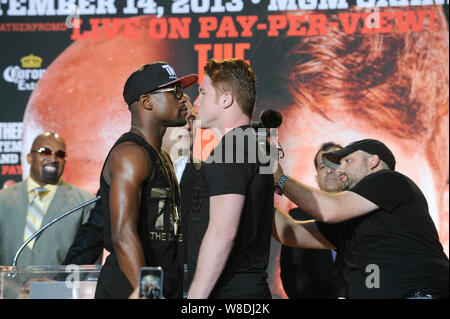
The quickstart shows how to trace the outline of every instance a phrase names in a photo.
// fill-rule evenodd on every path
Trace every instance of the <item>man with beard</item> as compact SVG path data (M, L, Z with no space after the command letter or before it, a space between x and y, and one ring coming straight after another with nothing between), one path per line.
M167 127L186 125L187 108L183 94L183 89L195 83L198 77L193 74L177 79L174 69L164 61L145 65L130 75L124 86L123 95L131 113L131 129L117 140L106 158L100 178L100 193L102 197L101 207L104 219L104 246L110 252L100 273L96 290L96 298L127 298L138 285L140 269L145 266L161 266L164 271L163 295L167 298L182 298L183 269L182 256L179 243L183 240L180 235L180 194L172 163L167 153L161 150L162 139Z
M189 236L190 213L192 208L194 188L194 185L201 167L201 161L193 156L193 145L195 137L195 132L194 121L197 119L196 112L190 101L190 97L185 94L186 102L188 109L188 113L186 117L186 125L182 127L169 128L163 138L163 149L166 149L169 153L174 165L174 171L180 186L181 198L181 214L182 220L181 229L183 237L184 255L184 261L186 271L187 269L187 239ZM184 291L187 292L190 282L187 280L184 287Z
M336 170L340 180L344 185L345 191L334 194L325 193L307 186L287 177L279 166L275 175L277 194L283 194L319 221L312 223L295 223L282 213L276 213L274 234L283 244L308 248L327 249L335 247L344 260L343 273L348 286L349 298L448 298L448 286L449 262L439 241L437 231L429 214L427 202L423 194L413 181L404 175L395 171L395 157L386 145L377 140L365 139L350 144L343 149L322 155L327 166Z
M66 163L66 146L64 141L58 133L47 132L36 137L27 158L30 168L30 174L27 179L8 188L0 191L0 265L11 265L16 251L34 232L66 211L80 204L93 198L93 195L63 181L61 177ZM28 244L19 257L17 264L22 266L29 265L60 265L64 258L79 228L89 218L89 207L85 207L80 211L68 216L63 221L53 225Z

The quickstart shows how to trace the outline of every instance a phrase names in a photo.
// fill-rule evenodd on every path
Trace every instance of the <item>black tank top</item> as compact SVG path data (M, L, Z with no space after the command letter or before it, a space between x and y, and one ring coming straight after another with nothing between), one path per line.
M182 248L180 244L182 240L181 229L181 215L176 216L175 206L179 212L180 200L179 186L177 182L172 163L167 153L162 154L161 158L156 150L141 137L131 132L127 132L118 139L109 153L108 157L114 147L124 142L133 142L145 148L149 154L155 171L144 184L142 190L142 195L138 223L138 233L142 243L147 266L160 266L164 269L163 282L164 294L165 298L181 298L183 289L183 271ZM117 259L111 239L111 223L109 205L110 188L103 177L103 166L100 182L100 191L102 198L102 205L105 229L104 243L112 258ZM114 267L118 268L118 262L114 261L108 268ZM166 169L165 170L160 159L164 160ZM174 234L177 227L179 234ZM121 272L120 268L113 272ZM124 287L116 287L120 289Z

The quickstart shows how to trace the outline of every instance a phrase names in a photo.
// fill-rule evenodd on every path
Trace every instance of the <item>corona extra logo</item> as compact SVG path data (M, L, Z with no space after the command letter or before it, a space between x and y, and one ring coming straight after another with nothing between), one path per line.
M20 61L22 65L22 68L41 68L42 62L43 61L41 57L36 56L32 54L29 55L21 58Z
M11 65L6 67L3 71L3 79L7 82L17 84L17 91L32 91L35 87L38 80L42 77L46 70L46 69L41 68L43 60L41 57L31 54L20 59L21 66L15 65Z

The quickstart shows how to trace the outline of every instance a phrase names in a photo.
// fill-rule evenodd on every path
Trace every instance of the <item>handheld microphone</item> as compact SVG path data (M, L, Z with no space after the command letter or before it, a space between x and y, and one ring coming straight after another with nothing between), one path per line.
M260 116L261 121L264 127L267 128L278 128L281 126L282 122L282 114L278 111L273 109L270 109L263 111Z
M100 195L90 200L80 204L73 208L67 211L44 226L32 234L17 250L13 259L12 266L12 274L8 274L8 276L16 277L16 270L17 260L20 254L23 250L28 244L31 241L35 238L46 229L50 226L67 216L78 210L95 202L102 198L101 197Z
M272 129L278 129L281 125L283 120L282 115L279 111L272 109L267 109L260 114L260 118L261 122L254 122L251 124L252 128L256 130L256 135L263 139L260 143L263 147L265 144L267 154L270 154L270 136L274 139L276 144L275 146L278 151L278 159L284 158L284 152L282 147L278 139L278 135L276 131L273 136L268 134L270 130L273 134ZM266 130L259 130L264 129Z
M282 122L282 115L279 111L272 109L268 109L261 112L260 117L261 122L252 122L252 128L256 129L261 128L278 128L281 126Z

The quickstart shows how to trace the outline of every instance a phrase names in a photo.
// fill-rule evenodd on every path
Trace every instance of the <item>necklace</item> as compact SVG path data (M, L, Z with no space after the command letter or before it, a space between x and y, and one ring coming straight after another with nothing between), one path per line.
M174 222L173 221L174 232L175 236L178 236L178 233L180 221L179 211L180 201L179 195L176 201L176 194L175 190L178 189L178 195L179 193L179 188L178 184L175 180L173 172L173 167L170 160L168 160L167 156L164 151L160 152L158 150L153 144L149 142L142 130L137 127L133 125L131 127L137 130L141 134L139 134L145 141L147 143L154 149L158 156L161 162L161 165L168 183L171 191L172 203L172 211Z

